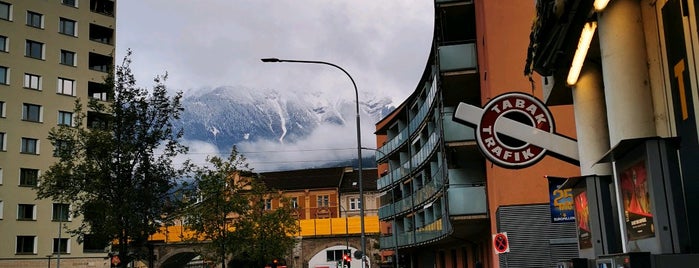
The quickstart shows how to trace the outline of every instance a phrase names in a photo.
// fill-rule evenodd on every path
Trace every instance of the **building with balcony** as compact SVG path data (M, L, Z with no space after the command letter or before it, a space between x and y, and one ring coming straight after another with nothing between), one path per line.
M94 98L106 100L107 94L100 85L113 63L116 25L114 0L60 0L52 1L0 0L0 240L4 241L0 246L0 267L46 267L48 262L55 264L60 255L61 264L70 266L83 264L95 267L109 267L104 247L97 246L88 239L80 243L59 226L64 225L69 228L75 228L80 225L80 219L71 219L68 205L46 200L36 200L35 188L40 182L39 177L57 158L53 155L54 148L47 139L49 130L58 125L73 125L73 111L76 98Z
M381 247L384 265L390 267L498 267L509 259L510 267L553 267L558 259L578 257L574 223L552 223L549 207L549 188L545 176L577 176L580 172L576 165L548 155L537 162L513 169L495 163L483 154L476 139L475 125L453 120L458 106L463 103L481 107L505 92L522 92L540 99L542 95L541 83L532 83L522 71L526 57L532 18L535 14L535 3L530 1L460 1L436 0L435 5L435 26L432 50L421 79L413 93L394 111L375 125L378 148L377 161L379 171L378 190L382 193L379 214L382 225ZM556 119L555 131L559 134L575 139L575 127L571 105L550 108L552 116ZM493 248L492 235L506 231L510 239L508 254L497 254ZM522 147L524 142L498 133L497 138L510 148ZM534 122L522 122L534 126Z

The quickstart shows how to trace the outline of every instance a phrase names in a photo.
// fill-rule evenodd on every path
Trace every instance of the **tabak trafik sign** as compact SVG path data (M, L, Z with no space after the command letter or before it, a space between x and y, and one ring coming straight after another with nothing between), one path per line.
M577 165L579 161L577 145L576 141L567 137L555 133L555 126L553 117L547 107L535 97L524 93L514 92L500 95L492 99L482 108L464 103L459 104L454 115L454 120L463 123L475 126L476 140L480 149L488 159L498 166L515 169L522 168L535 164L547 154Z

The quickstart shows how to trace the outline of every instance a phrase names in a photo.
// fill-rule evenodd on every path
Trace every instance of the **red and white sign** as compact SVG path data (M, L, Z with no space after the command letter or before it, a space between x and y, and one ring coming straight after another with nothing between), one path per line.
M494 251L498 254L509 252L510 252L509 242L508 239L506 231L501 233L499 233L493 234L493 245Z
M555 133L554 119L546 106L534 96L518 92L512 92L497 96L489 101L482 109L466 103L459 103L453 119L476 126L476 140L481 150L488 159L499 166L507 168L523 168L534 164L543 158L548 152L552 152L556 157L578 165L579 158L577 145L576 141L569 138Z

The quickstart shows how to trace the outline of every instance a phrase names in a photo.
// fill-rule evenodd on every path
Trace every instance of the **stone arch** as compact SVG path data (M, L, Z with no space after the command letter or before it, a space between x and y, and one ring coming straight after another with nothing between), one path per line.
M193 247L178 247L169 251L162 256L158 256L158 260L155 267L161 267L165 268L170 267L182 267L196 257L200 255Z

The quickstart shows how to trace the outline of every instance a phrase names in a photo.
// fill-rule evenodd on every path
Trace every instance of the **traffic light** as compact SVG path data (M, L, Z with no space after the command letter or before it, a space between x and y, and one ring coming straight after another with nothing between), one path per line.
M349 268L351 264L351 256L348 254L344 254L343 257L343 263L344 267L345 267Z

